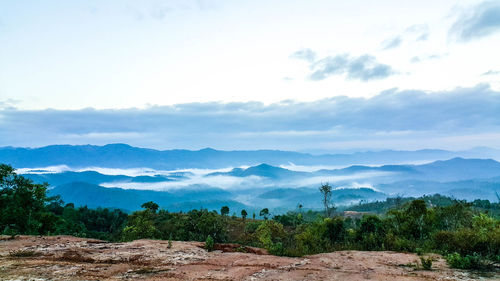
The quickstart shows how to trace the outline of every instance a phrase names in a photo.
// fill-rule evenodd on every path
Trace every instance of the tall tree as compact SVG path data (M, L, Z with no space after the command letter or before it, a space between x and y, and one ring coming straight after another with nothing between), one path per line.
M269 209L267 208L265 208L261 210L259 214L262 217L266 220L268 219L269 213Z
M228 215L230 210L228 206L223 206L220 211L222 216L226 216Z
M325 210L325 216L330 217L331 206L332 188L328 183L326 183L321 185L321 186L319 189L322 195L322 202L324 206Z

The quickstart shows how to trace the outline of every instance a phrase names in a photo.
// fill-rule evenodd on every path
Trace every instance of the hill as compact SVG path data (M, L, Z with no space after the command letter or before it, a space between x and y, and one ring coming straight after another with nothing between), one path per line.
M459 156L464 157L480 157L496 155L500 155L498 151L491 149L476 150L456 152L441 150L396 151L392 150L359 152L348 154L327 154L317 155L296 152L273 150L235 151L222 151L208 148L194 151L178 149L170 150L159 150L135 147L124 144L109 144L104 146L86 145L54 145L37 148L0 147L0 162L9 164L17 168L28 168L64 165L74 168L97 167L122 168L147 167L156 169L215 168L223 168L264 163L277 166L292 163L296 165L336 165L369 164L387 164L408 163L418 161L424 161L443 160Z

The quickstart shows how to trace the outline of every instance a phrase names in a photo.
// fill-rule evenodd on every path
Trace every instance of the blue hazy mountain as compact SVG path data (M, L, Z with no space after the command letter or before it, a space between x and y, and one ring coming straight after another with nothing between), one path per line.
M245 169L241 168L235 168L228 172L218 172L209 174L206 176L213 176L222 175L238 177L258 176L273 179L288 179L298 177L305 177L310 175L310 173L293 171L279 167L272 166L267 164L261 164L259 165L250 167Z
M442 161L435 161L427 164L417 165L385 165L376 167L357 165L341 169L327 170L321 170L315 173L321 175L348 175L356 173L371 172L388 172L393 173L393 177L397 177L400 179L413 179L433 181L454 181L472 179L486 179L500 176L500 163L491 159L474 159L455 158Z
M148 183L171 181L174 180L170 178L165 176L160 175L150 176L138 176L134 177L123 175L107 175L94 171L89 171L75 172L68 171L60 173L54 173L32 174L34 173L23 174L23 176L31 179L36 182L43 183L41 182L46 182L53 186L57 186L63 184L73 182L84 182L94 184L98 184L106 182L125 182Z
M475 155L492 154L499 155L498 151L484 148L479 150L460 152L455 152L440 150L395 151L391 150L360 152L349 154L331 154L315 155L304 153L274 150L238 151L221 151L208 148L194 151L190 150L158 150L134 147L124 144L110 144L105 146L83 145L54 145L38 148L24 148L6 147L0 148L0 162L12 165L17 168L43 167L61 165L66 165L73 168L94 167L124 168L145 167L157 169L213 168L222 168L249 165L253 166L264 162L274 166L292 163L299 165L340 165L363 164L388 164L407 163L417 161L428 161L449 159L457 156L466 157L471 157Z
M439 150L366 152L349 154L323 155L271 150L249 151L222 151L207 149L197 151L181 150L155 150L138 148L120 144L101 146L79 146L59 145L33 149L25 148L0 148L0 163L8 163L17 168L31 168L64 165L77 168L88 167L129 168L148 167L148 175L135 176L119 175L107 175L94 171L51 173L35 171L23 175L37 182L47 182L51 185L50 194L61 195L64 201L91 207L112 207L130 210L139 209L141 204L148 201L155 201L164 209L184 211L194 208L220 209L222 205L228 205L233 210L245 209L249 210L267 207L281 210L292 209L300 202L307 208L321 208L321 202L318 187L322 182L328 182L336 188L333 199L336 204L347 204L362 201L372 201L395 195L414 196L439 193L462 199L483 199L496 200L496 192L500 192L500 163L491 159L467 159L454 156L458 153ZM279 167L291 163L302 165L342 165L348 167L336 169L324 169L311 172L296 171ZM159 170L200 168L213 169L239 166L250 166L246 168L234 168L227 172L217 172L201 176L195 171L163 172ZM403 164L398 163L437 158L444 159L419 165ZM476 149L474 153L487 153L490 149ZM387 161L390 165L373 164Z
M289 206L294 207L298 204L311 208L311 206L318 207L321 205L322 196L318 188L279 188L267 191L259 195L258 198L263 204L274 207L282 207ZM362 201L368 201L381 200L386 198L387 194L382 193L369 188L342 188L333 190L332 195L332 201L337 204L345 205ZM277 206L273 206L274 203Z
M222 202L235 207L239 204L243 207L264 207L283 208L287 206L294 206L299 202L312 208L320 206L320 195L317 188L320 182L328 182L336 188L343 187L334 192L334 202L344 204L361 201L371 201L381 199L391 195L418 196L438 193L455 197L459 199L474 199L478 198L496 200L495 192L500 192L500 162L488 159L472 159L454 158L446 161L438 161L421 165L398 165L368 166L356 165L341 169L300 172L273 166L268 164L261 164L244 169L236 168L228 172L220 172L208 174L204 178L223 175L228 177L243 178L254 176L264 179L261 181L250 181L243 184L234 186L228 191L217 187L217 182L211 181L215 186L203 184L203 177L198 186L186 188L182 180L192 180L192 174L182 173L175 177L161 175L132 177L121 175L104 175L94 171L39 174L24 174L36 182L48 182L53 188L50 193L61 195L66 202L74 202L80 205L114 207L135 210L143 203L150 200L157 201L160 205L178 210L186 210L190 206L214 206ZM119 186L124 183L140 183L142 188L148 189L148 184L171 182L169 191L136 190L115 188L106 188L98 185L105 183ZM355 181L355 176L369 173L355 186L363 187L363 182L371 183L364 187L375 187L378 191L369 188L347 188ZM244 198L244 205L235 198ZM317 182L306 181L316 177ZM301 182L310 182L302 185ZM178 181L179 187L175 187Z
M388 177L396 179L413 179L435 181L453 181L473 179L486 179L500 176L500 163L491 159L474 159L455 158L443 161L437 161L426 164L418 165L393 165L371 166L355 165L340 169L335 169L331 170L325 169L313 172L302 172L294 171L279 167L272 166L267 164L262 164L244 169L240 168L235 168L228 172L219 172L210 174L207 176L222 175L238 177L257 176L273 179L286 179L303 177L322 176L341 176L372 172L383 172L390 173Z
M220 204L225 205L244 208L243 204L232 200L233 195L229 192L219 189L208 187L192 187L189 189L173 191L162 191L140 190L102 187L98 185L84 182L72 182L57 186L49 190L49 195L59 195L66 202L71 202L78 206L87 206L92 208L103 207L117 208L130 211L138 210L143 203L150 201L154 201L163 208L173 211L186 211L196 207L210 208L216 205L219 207L213 209L220 209Z
M383 183L376 186L378 188L390 194L397 195L405 197L410 196L420 196L425 194L429 195L438 193L444 195L450 196L459 199L464 200L487 199L493 202L497 201L496 193L500 193L500 178L492 178L494 179L473 180L469 180L445 182L414 180L407 180L388 183Z

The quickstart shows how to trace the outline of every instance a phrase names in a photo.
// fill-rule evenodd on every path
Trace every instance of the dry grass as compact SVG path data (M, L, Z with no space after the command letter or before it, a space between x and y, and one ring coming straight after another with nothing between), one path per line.
M20 250L15 250L9 251L9 256L11 257L20 258L33 257L41 255L41 253L32 250L22 249L18 249Z
M89 257L87 257L83 256L80 252L73 250L69 250L71 251L65 251L63 255L57 258L56 259L56 260L61 261L77 263L93 263L96 261L95 260Z

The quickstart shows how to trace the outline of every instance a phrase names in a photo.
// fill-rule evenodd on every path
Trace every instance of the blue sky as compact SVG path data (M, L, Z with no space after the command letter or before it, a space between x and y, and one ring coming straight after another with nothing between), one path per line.
M0 1L0 145L37 146L58 143L92 143L126 142L134 145L159 148L196 148L245 149L270 148L296 150L375 149L416 149L429 147L459 149L485 145L496 147L500 146L500 93L500 1L416 1L412 3L397 1L233 1L212 0L100 1Z

